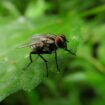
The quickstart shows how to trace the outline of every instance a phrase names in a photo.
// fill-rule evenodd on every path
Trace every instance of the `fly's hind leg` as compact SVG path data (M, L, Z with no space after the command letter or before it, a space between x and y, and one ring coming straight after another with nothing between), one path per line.
M45 62L46 68L46 75L48 78L48 66L47 62L49 62L40 54L38 54L43 61Z
M25 70L30 66L33 61L32 58L32 54L34 54L34 52L30 52L29 57L30 61L25 68L22 68Z

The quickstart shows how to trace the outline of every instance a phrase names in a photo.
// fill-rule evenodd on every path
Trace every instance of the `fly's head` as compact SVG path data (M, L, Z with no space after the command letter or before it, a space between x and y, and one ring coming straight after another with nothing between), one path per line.
M68 42L65 36L63 35L59 35L61 36L57 36L55 39L55 43L58 48L61 48L70 53L73 55L77 55L76 54L72 52L72 51L67 48L67 42Z
M58 48L67 49L67 41L65 36L63 35L59 35L61 36L57 36L55 39L55 43Z

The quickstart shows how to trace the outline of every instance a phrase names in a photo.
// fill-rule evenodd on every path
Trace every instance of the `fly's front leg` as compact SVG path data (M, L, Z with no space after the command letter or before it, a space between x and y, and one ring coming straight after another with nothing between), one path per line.
M75 56L77 55L70 50L68 49L64 49L73 55L75 55Z
M26 67L22 69L26 70L29 66L30 66L33 61L32 60L32 54L35 54L32 52L30 52L29 57L30 61Z
M56 49L55 52L55 58L57 69L60 73L60 69L58 65L57 54Z
M42 55L38 54L43 61L45 62L46 68L46 75L48 78L48 66L47 62L48 62Z

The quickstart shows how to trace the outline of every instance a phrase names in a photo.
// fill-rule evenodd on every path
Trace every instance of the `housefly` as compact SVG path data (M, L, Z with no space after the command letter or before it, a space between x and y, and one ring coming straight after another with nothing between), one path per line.
M57 54L57 49L58 49L60 48L65 50L66 51L67 51L72 54L75 55L75 54L70 51L67 47L67 42L68 42L65 36L61 34L61 35L46 34L37 34L33 36L32 36L30 40L30 43L22 46L20 47L31 47L32 49L30 53L29 52L29 57L30 61L26 67L23 69L27 69L33 61L32 58L32 54L37 54L44 62L46 66L46 71L47 71L46 75L48 76L48 61L41 55L44 54L50 54L54 53L55 55L55 59L57 70L60 71L60 69L58 65Z

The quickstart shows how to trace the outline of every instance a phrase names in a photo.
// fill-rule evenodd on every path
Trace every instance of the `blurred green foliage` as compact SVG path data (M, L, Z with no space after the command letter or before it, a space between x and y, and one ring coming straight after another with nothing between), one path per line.
M104 46L105 48L105 40L104 42L105 34L105 0L90 0L86 1L80 0L23 0L1 0L0 3L0 48L1 46L0 53L0 97L1 105L19 105L17 104L26 105L70 105L105 105L105 99L104 101L105 93L105 86L104 81L105 77L105 56L104 58L105 51ZM57 73L54 59L54 55L45 55L46 59L48 59L49 63L49 76L47 79L45 76L45 65L36 55L32 56L35 62L27 69L29 70L23 71L22 69L29 61L28 55L31 49L30 48L18 49L16 48L23 44L28 42L29 38L33 35L38 33L66 34L65 35L69 41L68 46L69 49L77 53L77 56L75 57L61 50L58 51L58 57L59 65L61 69L61 73ZM7 98L5 97L10 96Z

